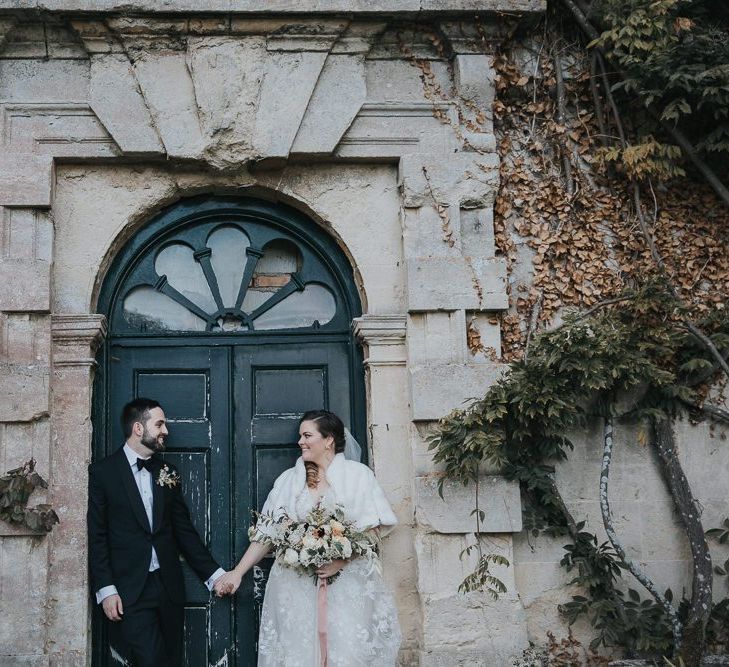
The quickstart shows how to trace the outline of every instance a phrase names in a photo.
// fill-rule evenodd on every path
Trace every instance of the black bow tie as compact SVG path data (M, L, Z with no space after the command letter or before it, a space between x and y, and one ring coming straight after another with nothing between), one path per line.
M147 469L151 474L153 471L154 464L152 458L145 459L137 458L136 467L137 465L138 470Z

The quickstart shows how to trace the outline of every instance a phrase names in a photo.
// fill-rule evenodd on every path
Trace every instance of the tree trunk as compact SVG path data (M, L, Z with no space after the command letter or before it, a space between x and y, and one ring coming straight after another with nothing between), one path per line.
M712 582L713 574L711 557L700 518L700 512L677 455L672 423L668 421L662 421L654 424L656 439L656 449L660 463L681 521L685 528L691 550L693 575L692 582L692 591L688 616L684 625L679 655L683 660L686 667L699 667L705 646L705 632L712 605Z

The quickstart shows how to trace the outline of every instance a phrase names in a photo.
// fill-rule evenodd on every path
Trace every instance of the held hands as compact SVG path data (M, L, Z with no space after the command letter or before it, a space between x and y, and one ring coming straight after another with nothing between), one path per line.
M322 566L316 570L316 574L317 574L319 578L329 578L335 575L343 568L347 561L342 559L337 559L327 564Z
M102 602L103 610L108 619L112 621L121 621L123 614L123 607L120 595L116 594L106 597Z
M232 570L222 575L214 582L213 587L216 596L221 597L234 594L240 586L242 577L234 570Z

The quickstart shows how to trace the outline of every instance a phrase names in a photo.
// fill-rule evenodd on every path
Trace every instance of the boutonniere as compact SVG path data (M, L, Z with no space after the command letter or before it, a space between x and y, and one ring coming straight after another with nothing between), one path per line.
M179 484L180 479L179 474L175 471L170 469L168 465L164 464L159 471L156 483L161 486L165 486L169 488L173 488Z

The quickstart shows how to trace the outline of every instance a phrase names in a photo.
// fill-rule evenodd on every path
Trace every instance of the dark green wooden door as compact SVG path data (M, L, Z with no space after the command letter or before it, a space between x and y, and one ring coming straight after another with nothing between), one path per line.
M335 241L300 213L279 204L248 198L206 196L184 200L160 213L122 248L105 277L98 304L109 320L109 337L100 351L95 390L94 457L102 457L124 443L118 416L124 403L140 395L160 400L169 419L168 458L179 468L194 523L223 567L230 568L245 551L252 509L260 509L277 474L293 464L298 454L297 422L303 411L328 407L338 413L361 442L364 438L364 392L360 351L354 345L350 324L362 312L351 267ZM235 599L213 600L194 574L186 569L186 667L247 667L255 665L259 615L269 561L248 575ZM103 667L110 665L103 623L96 609L93 665Z
M110 350L110 371L112 378L109 406L111 415L119 415L123 405L134 397L149 397L160 401L167 416L169 432L164 458L174 464L181 473L183 493L191 513L193 523L217 560L227 566L233 538L229 502L232 491L231 458L230 349L215 347L139 347L115 345ZM233 645L234 621L230 602L212 598L207 589L185 563L184 572L187 601L185 611L185 656L188 667L201 667L218 662ZM124 444L124 438L119 420L110 419L111 432L110 447L114 449Z
M230 568L248 547L247 531L253 509L260 510L276 477L299 457L297 425L301 414L310 409L328 408L338 413L351 426L350 351L348 342L220 346L140 346L130 342L110 348L110 372L113 377L109 406L111 414L118 414L130 397L146 396L160 401L168 419L170 433L164 458L172 462L181 473L184 493L194 524L223 568ZM189 567L184 566L187 601L185 613L185 666L204 667L221 663L233 667L255 666L258 624L270 559L249 574L234 599L214 599ZM124 443L120 425L112 421L112 449Z

